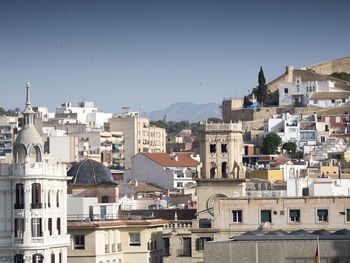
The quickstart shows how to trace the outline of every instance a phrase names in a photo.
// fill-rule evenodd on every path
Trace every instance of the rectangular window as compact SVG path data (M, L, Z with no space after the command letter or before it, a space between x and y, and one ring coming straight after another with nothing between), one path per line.
M197 251L204 250L204 245L206 241L210 241L214 240L210 237L199 237L201 238L197 238L196 241L196 249Z
M313 104L317 104L317 100L313 100Z
M57 223L56 224L58 235L61 235L61 219L59 218L57 218Z
M335 100L333 99L332 98L331 103L335 103Z
M238 223L242 222L242 210L232 210L233 221L234 223Z
M288 94L288 88L285 88L284 91L285 94Z
M32 231L32 237L41 237L42 235L42 227L41 229L42 223L42 219L40 218L33 218L31 219Z
M183 187L183 183L181 182L177 182L177 187Z
M15 218L15 228L14 226L15 231L14 236L15 234L15 238L23 238L24 228L24 219L22 218Z
M261 223L270 222L270 223L272 222L271 217L271 210L261 210Z
M50 236L52 235L52 218L48 218L48 228Z
M317 212L317 216L318 222L328 222L328 209L318 209Z
M50 209L51 205L51 191L48 191L48 206Z
M33 183L32 186L32 203L31 208L34 209L38 209L42 208L41 197L41 185L38 183Z
M24 189L23 184L16 184L16 202L14 208L17 209L23 209L24 207Z
M300 210L290 210L289 213L290 222L294 223L299 222L300 222Z
M336 123L340 123L341 121L341 117L340 116L336 116Z
M129 245L132 246L139 246L141 245L140 238L140 232L129 232Z
M85 248L85 236L83 235L78 235L74 236L74 249L80 250L84 250Z
M59 263L62 263L62 253L59 253Z
M56 206L59 207L60 205L60 194L58 190L56 193Z
M51 254L51 263L55 263L55 254Z
M191 238L183 238L183 251L182 256L191 256Z
M346 209L346 221L349 222L350 222L350 209Z

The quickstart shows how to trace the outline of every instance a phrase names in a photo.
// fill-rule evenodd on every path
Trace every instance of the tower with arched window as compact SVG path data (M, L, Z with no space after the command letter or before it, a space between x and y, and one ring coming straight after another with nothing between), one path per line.
M34 124L34 113L30 100L30 86L27 82L25 108L23 112L24 120L23 128L19 132L13 147L13 164L0 164L0 211L4 211L0 215L0 258L5 262L23 263L24 262L33 263L50 262L67 263L67 247L69 243L69 237L66 232L67 211L66 204L66 167L62 164L50 163L48 158L44 158L44 143Z
M241 179L245 178L245 170L242 164L242 147L243 143L242 132L242 123L220 123L218 124L202 124L200 127L200 155L202 164L201 173L201 178L206 179Z

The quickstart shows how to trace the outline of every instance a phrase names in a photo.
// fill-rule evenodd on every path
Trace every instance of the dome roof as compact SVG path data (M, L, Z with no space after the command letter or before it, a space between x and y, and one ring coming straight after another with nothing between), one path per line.
M70 185L118 185L113 179L111 174L107 168L101 163L87 158L73 166L67 173L68 176L72 176L72 180L67 183Z
M44 144L42 139L38 132L34 126L24 126L22 130L20 130L16 139L15 143L18 144L22 144L26 147L27 147L32 144L36 145L34 144L42 145Z

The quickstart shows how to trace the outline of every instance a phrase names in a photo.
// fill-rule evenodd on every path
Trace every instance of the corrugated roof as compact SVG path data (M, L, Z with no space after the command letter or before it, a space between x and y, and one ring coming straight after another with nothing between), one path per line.
M310 99L348 99L349 97L349 92L347 92L343 91L345 92L314 92L310 94Z
M173 156L166 153L147 153L143 152L145 153L138 153L143 155L153 161L165 167L195 167L199 165L200 163L191 157L190 158L190 154L195 155L194 153L186 152L175 152ZM177 156L177 161L176 159Z

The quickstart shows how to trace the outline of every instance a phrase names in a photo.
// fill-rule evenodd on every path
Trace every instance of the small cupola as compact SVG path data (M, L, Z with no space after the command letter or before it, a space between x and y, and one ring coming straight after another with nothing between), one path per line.
M28 82L26 85L26 99L25 108L22 113L24 117L24 124L23 128L19 131L18 135L14 144L14 152L13 150L14 158L14 163L37 162L41 162L43 155L43 147L44 143L40 135L36 129L34 125L34 115L35 113L32 108L30 100L30 85Z

